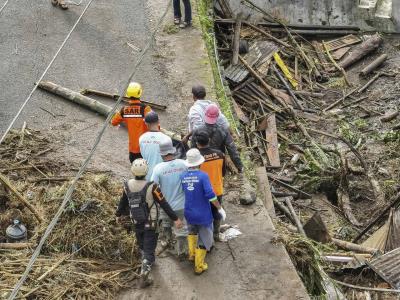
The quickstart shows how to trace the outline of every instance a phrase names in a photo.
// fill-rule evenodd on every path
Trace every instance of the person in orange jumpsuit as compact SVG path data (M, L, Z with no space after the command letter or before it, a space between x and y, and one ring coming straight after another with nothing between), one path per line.
M139 139L142 134L148 131L147 125L145 123L144 118L151 110L150 106L143 104L140 99L142 94L142 88L140 84L135 82L131 82L128 87L126 93L126 97L129 98L129 104L121 108L121 110L114 115L111 121L112 126L117 126L124 123L127 128L128 132L129 142L129 159L131 163L138 158L142 158L140 151Z

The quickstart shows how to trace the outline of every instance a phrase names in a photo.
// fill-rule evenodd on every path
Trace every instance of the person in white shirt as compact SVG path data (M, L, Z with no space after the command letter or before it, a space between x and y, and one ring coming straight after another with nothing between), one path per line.
M149 131L145 133L140 136L139 141L140 151L142 156L146 161L148 165L148 171L146 176L146 180L150 180L153 172L153 168L159 163L163 161L159 151L159 144L166 141L170 138L166 135L160 131L159 120L158 114L152 111L148 113L145 117L145 122L149 130Z
M193 130L205 124L204 117L205 119L205 111L208 105L213 104L217 104L210 100L205 100L206 94L206 90L204 86L200 85L195 85L192 87L192 91L194 102L192 106L189 111L188 118L188 134L183 138L183 142L187 143L187 142L192 134ZM220 114L216 122L217 126L219 126L227 130L229 130L230 125L226 117L221 113Z

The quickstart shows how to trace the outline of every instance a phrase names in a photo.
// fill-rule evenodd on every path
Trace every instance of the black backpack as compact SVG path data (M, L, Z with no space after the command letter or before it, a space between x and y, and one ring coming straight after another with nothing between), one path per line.
M136 223L146 223L149 219L150 210L154 203L149 207L146 201L146 197L147 191L149 187L153 182L148 182L140 191L136 192L131 192L128 185L127 180L124 184L129 204L130 218Z

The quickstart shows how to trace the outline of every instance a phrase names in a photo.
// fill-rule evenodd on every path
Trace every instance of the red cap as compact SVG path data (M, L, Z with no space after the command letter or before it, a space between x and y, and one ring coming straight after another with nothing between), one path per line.
M213 104L211 104L207 106L205 112L205 123L210 124L214 124L216 123L220 113L220 111L217 105Z

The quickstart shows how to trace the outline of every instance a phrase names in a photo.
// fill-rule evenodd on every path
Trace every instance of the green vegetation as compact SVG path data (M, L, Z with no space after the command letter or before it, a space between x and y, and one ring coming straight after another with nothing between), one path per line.
M359 132L358 132L357 128L353 128L352 129L351 124L344 120L340 120L338 121L339 129L338 127L339 135L342 137L351 143L351 144L356 145L361 137Z
M179 32L179 27L174 24L168 24L164 26L163 31L164 32L168 34L175 34Z

